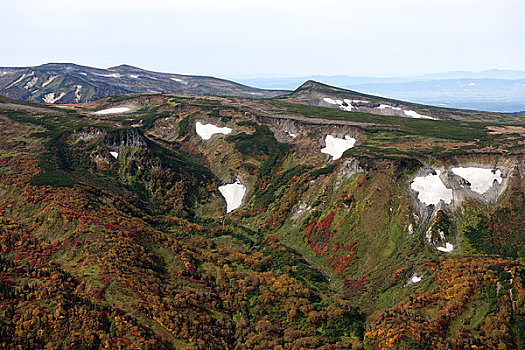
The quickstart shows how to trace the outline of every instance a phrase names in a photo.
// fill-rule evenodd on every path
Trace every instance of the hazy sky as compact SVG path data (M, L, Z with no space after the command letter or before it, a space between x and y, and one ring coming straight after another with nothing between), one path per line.
M156 71L213 75L225 77L256 75L288 76L313 74L378 76L409 75L456 70L475 71L496 68L525 70L525 0L325 0L321 1L299 0L88 0L2 0L0 27L0 66L16 66L37 65L49 62L69 62L105 68L125 63Z

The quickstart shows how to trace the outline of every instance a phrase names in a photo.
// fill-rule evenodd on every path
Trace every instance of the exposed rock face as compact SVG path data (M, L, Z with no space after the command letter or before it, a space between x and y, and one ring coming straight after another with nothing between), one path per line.
M102 134L102 132L100 129L90 128L86 128L79 131L74 131L71 136L72 141L75 143L82 142L86 142L90 141L98 136Z
M146 146L146 143L143 136L139 134L139 132L135 130L125 130L120 132L107 135L106 134L105 143L108 147L123 147L121 146L129 147L138 148Z
M339 170L338 176L340 174L347 178L351 178L352 177L358 172L362 172L364 171L361 167L357 159L353 158L349 158L351 159L346 159Z
M410 184L413 184L416 178L423 178L433 174L440 173L439 177L445 187L451 191L452 195L452 200L441 200L436 204L421 203L420 194L410 186L410 189L416 209L422 219L429 218L435 210L446 208L452 210L457 210L466 199L472 199L477 200L486 204L495 203L508 186L510 177L514 175L519 176L516 171L518 164L517 161L513 164L503 164L492 167L486 164L470 162L463 165L482 169L491 169L501 177L501 182L495 180L486 192L480 193L472 189L473 186L464 178L454 173L453 166L444 166L434 167L427 166L419 170Z

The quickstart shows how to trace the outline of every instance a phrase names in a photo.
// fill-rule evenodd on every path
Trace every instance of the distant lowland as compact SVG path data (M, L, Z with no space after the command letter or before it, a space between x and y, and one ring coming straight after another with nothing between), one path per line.
M262 89L279 89L292 90L301 85L304 81L313 80L330 85L370 94L423 104L445 107L498 112L525 112L525 71L501 70L494 69L480 72L473 72L461 71L410 77L392 77L388 78L376 77L357 77L341 75L331 76L319 75L292 77L248 77L233 79L237 82Z

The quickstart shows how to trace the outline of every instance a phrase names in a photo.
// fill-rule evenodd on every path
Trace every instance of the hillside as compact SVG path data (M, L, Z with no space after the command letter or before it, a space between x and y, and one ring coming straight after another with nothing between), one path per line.
M161 73L149 71L127 65L123 65L106 69L101 69L65 63L52 63L33 67L11 68L0 68L0 94L7 97L31 102L57 104L86 102L114 95L134 93L167 93L209 95L242 96L257 98L267 98L281 95L285 92L257 89L228 81L211 77Z
M292 93L277 98L288 101L307 103L307 104L338 109L348 111L361 112L375 114L420 119L456 120L475 121L498 121L508 123L525 123L525 118L519 113L501 113L438 107L407 102L353 91L327 85L314 81L307 81Z
M0 287L0 343L2 348L262 349L519 349L525 348L525 299L523 258L525 254L525 127L520 125L523 116L436 108L374 97L309 82L292 94L273 99L155 94L114 96L91 102L58 107L0 99ZM413 118L405 110L434 118ZM395 115L378 112L391 109Z

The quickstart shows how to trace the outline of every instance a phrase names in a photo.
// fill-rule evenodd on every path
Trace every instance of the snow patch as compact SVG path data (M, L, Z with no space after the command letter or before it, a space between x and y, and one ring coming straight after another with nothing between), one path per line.
M357 107L353 107L352 105L353 102L352 101L348 99L344 99L344 104L341 105L340 108L347 111L351 111L353 109L351 108L356 108L357 110ZM346 105L346 106L344 105L345 103Z
M118 158L119 154L118 152L110 151L110 154L116 159Z
M82 85L76 85L75 88L76 88L75 93L76 102L79 102L81 97L80 92L82 88Z
M6 87L9 88L15 85L19 82L26 78L27 77L28 77L34 74L34 72L29 73L31 74L27 74L25 73L15 81L10 84L10 85Z
M174 81L175 81L184 85L188 85L188 82L184 80L177 78L169 78Z
M379 108L378 106L377 108L381 110L383 110L387 108L388 108L399 111L400 109L401 111L401 108L388 105L384 104L380 104Z
M229 213L236 209L240 207L242 203L242 200L246 192L246 187L237 179L235 183L219 186L219 190L225 199L227 206L227 213Z
M304 203L300 205L298 210L297 210L296 214L302 214L302 213L307 211L311 209L311 207L306 205L306 203L305 205Z
M210 124L203 124L199 122L196 122L196 133L204 140L209 140L213 135L218 133L223 134L228 134L232 132L232 129L227 127L217 127L216 125Z
M120 78L121 75L118 73L114 73L110 74L98 74L99 76L106 77L116 78Z
M45 81L42 85L42 87L44 87L51 83L54 80L59 76L57 75L53 76L52 76L48 78L49 79Z
M115 114L129 112L131 109L127 107L113 107L115 108L111 108L98 111L92 114L99 115Z
M453 199L452 189L449 189L444 185L439 176L441 172L438 170L436 170L437 175L429 175L422 177L416 177L413 181L411 185L411 189L418 192L418 198L420 202L426 205L436 205L442 200L447 204L451 203Z
M412 118L419 119L425 119L436 120L438 119L429 116L423 115L420 114L415 111L409 110L404 110L404 114Z
M38 77L36 77L32 78L29 82L28 81L24 88L26 89L30 89L31 88L35 85L38 80Z
M480 194L483 194L492 188L495 180L500 184L502 183L501 170L496 170L495 172L491 169L471 167L460 167L458 168L451 168L452 172L468 181L471 185L471 190Z
M335 100L331 98L327 97L323 98L323 100L330 104L338 105L340 108L341 109L347 111L351 111L354 107L351 105L352 101L347 99L341 100L337 99Z
M437 247L437 250L448 253L452 252L452 251L454 248L454 246L448 242L446 242L445 247Z
M130 74L129 77L134 79L138 79L140 77L138 75L134 74Z
M52 104L59 100L67 93L63 92L62 92L58 95L60 96L55 97L55 93L51 93L47 94L43 97L43 101L46 103Z
M343 154L347 150L354 147L356 140L355 138L349 137L347 134L344 139L342 138L337 138L331 135L326 135L325 141L326 147L322 148L321 152L329 155L333 157L333 160L339 159Z
M414 274L411 278L410 281L413 283L417 283L421 281L422 279L422 277L417 275L418 274Z
M343 110L347 111L351 111L353 107L352 105L345 102L345 104L341 104L340 107Z

